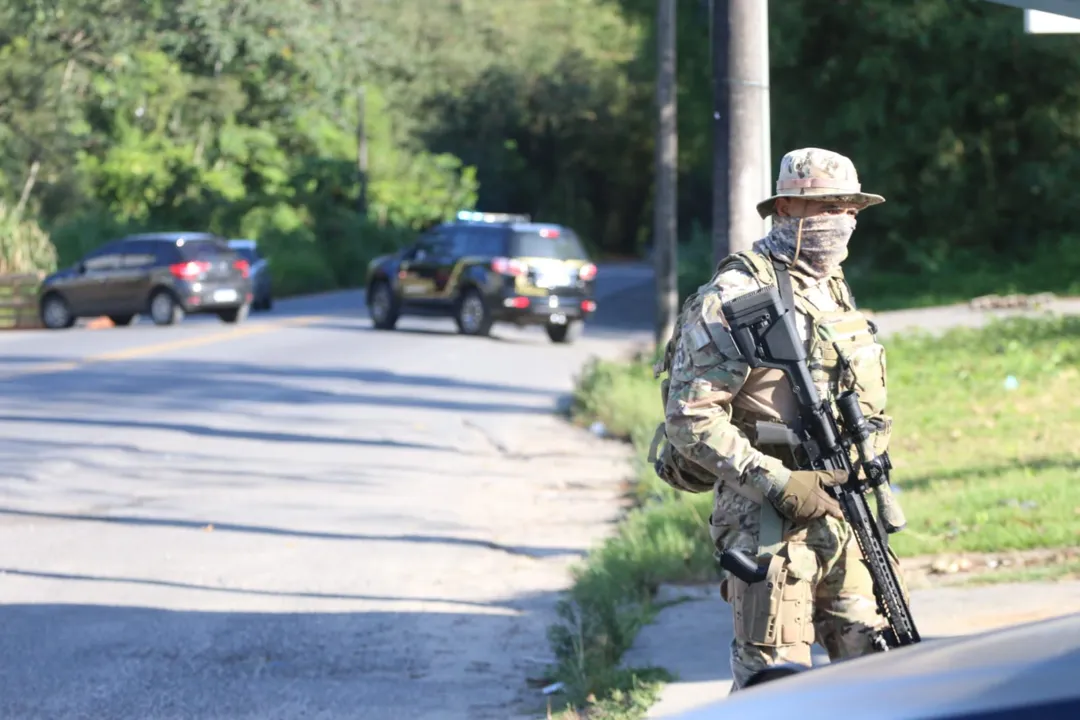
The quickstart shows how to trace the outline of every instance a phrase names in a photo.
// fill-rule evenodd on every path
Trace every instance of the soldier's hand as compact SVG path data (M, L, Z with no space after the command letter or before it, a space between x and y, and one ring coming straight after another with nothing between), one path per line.
M774 502L779 512L797 524L804 524L826 515L839 519L843 517L842 512L836 500L826 492L825 487L841 484L847 480L847 473L841 469L832 471L793 471L778 500Z

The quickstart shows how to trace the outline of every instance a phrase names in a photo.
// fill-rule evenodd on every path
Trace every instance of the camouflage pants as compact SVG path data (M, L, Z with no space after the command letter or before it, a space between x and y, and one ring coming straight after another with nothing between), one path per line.
M871 579L849 525L843 520L823 518L787 531L784 543L770 565L771 582L760 582L751 586L725 573L720 593L732 606L735 634L730 653L734 692L743 686L754 672L769 666L788 663L811 665L811 645L816 641L825 648L832 662L873 652L871 634L885 625L885 619L878 612ZM736 546L752 555L756 554L760 506L722 489L718 494L709 527L717 551Z

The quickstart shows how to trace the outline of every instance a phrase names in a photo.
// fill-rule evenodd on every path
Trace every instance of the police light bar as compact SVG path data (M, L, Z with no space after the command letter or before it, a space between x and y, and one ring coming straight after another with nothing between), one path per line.
M530 222L530 216L526 215L501 213L488 213L472 211L459 211L457 214L457 219L465 221L494 223L503 222L521 222L525 223Z

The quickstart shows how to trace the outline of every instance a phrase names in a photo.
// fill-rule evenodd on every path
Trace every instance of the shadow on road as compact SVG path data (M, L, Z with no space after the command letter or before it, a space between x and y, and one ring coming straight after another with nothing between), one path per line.
M128 584L225 594L307 599L445 603L482 608L518 609L515 603L456 600L434 597L412 597L341 593L327 593L218 586L145 578L137 578L118 576L102 576L82 574L39 571L0 567L0 576L13 576L39 579L99 583Z
M179 423L149 422L81 417L0 415L0 422L76 425L145 430L163 430L209 437L272 442L378 446L451 452L460 452L456 447L378 439L324 436L278 432L268 432L222 428Z
M210 520L189 520L127 516L105 516L42 512L0 507L0 516L18 517L139 526L151 526L203 530L211 525L216 533L227 532L323 540L397 542L415 544L432 544L464 546L495 550L515 555L539 558L561 556L580 556L584 553L578 549L555 547L509 546L485 540L438 535L420 535L416 534L388 535L301 530L230 523L221 523Z
M182 475L184 487L250 488L253 482L290 482L312 487L333 486L352 488L371 485L385 477L384 466L321 465L305 473L287 472L271 462L255 467L240 466L231 458L199 452L193 448L184 448L182 452L143 448L130 444L59 441L0 437L0 490L10 497L18 493L18 486L10 481L33 485L51 472L45 468L64 467L63 474L70 476L100 476L144 482L148 467L161 481L166 477L161 469L167 467L172 476ZM83 497L115 498L116 494L88 485L72 491ZM401 467L385 468L386 472L404 473L417 468ZM118 457L129 461L117 464Z
M84 366L73 372L60 371L0 379L0 395L7 404L20 399L30 408L47 408L51 402L84 403L97 407L168 410L179 409L211 411L224 408L230 403L267 403L298 407L355 405L359 406L445 410L469 413L549 414L556 407L560 395L558 391L458 379L451 377L330 368L279 367L241 362L186 360L126 361ZM271 433L156 422L139 422L135 426L177 430L194 434L288 442L318 442L337 443L360 442L341 438L329 438L293 433ZM530 404L489 399L494 392L541 398L548 401ZM121 425L122 421L55 417L49 421ZM358 392L359 388L389 386L399 388L391 392ZM463 390L472 391L466 400L437 396ZM4 416L0 420L15 421L27 419Z
M526 601L524 617L506 612L298 612L175 610L150 607L51 603L0 606L0 649L8 660L0 674L0 716L7 718L135 718L168 717L243 720L309 717L380 720L455 718L503 720L540 705L540 693L526 685L527 663L517 657L502 665L461 653L474 637L503 638L512 646L522 623L533 623L539 603L551 601L539 598Z

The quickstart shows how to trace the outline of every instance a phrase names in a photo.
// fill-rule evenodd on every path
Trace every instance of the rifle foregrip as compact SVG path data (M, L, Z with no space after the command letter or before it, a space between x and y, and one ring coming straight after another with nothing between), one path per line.
M767 574L767 568L761 566L740 550L724 550L721 556L720 563L721 567L748 584L752 584L763 581Z
M886 481L873 488L878 511L878 515L887 533L891 534L901 531L906 525L906 518L898 501L892 492L890 485Z

